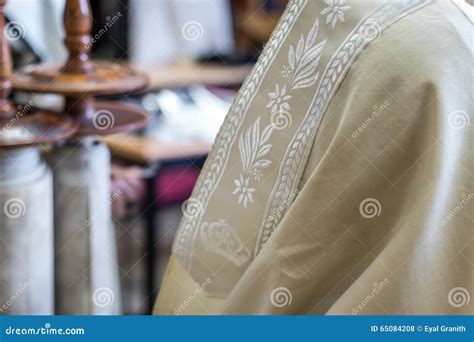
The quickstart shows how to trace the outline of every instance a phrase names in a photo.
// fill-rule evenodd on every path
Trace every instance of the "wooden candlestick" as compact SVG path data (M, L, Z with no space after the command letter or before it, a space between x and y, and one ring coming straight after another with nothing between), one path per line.
M35 110L32 105L24 106L18 111L9 98L12 90L12 64L10 52L6 36L4 32L5 24L4 10L6 4L6 0L0 0L0 108L0 148L13 148L45 143L55 142L69 137L77 131L78 126L76 122L67 116L58 116L57 114L45 111Z
M89 54L91 37L90 34L92 27L92 18L89 0L71 0L66 2L64 13L64 26L66 34L65 43L69 53L68 59L62 70L63 72L68 73L78 74L82 73L89 74L93 71L93 66L90 60Z
M143 127L148 121L148 113L137 107L119 103L99 102L94 101L94 95L110 95L134 92L145 88L148 83L147 77L127 67L113 63L92 61L89 56L91 41L92 14L88 0L67 0L64 13L64 23L66 35L65 42L69 55L66 64L60 67L47 65L36 65L28 66L13 76L13 83L15 88L28 91L62 94L66 98L64 112L74 117L79 124L78 135L103 135L127 131ZM108 115L107 120L113 123L105 126L97 122L98 115Z
M0 35L0 119L12 119L15 115L15 108L11 102L9 98L12 88L11 75L12 77L12 65L10 53L7 40L3 30L5 26L5 20L4 13L6 2L6 0L0 0L0 28L2 28L2 31Z

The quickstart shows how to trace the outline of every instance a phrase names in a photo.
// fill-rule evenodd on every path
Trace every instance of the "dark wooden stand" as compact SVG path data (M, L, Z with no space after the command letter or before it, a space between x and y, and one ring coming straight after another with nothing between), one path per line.
M142 127L148 122L148 114L144 111L137 107L119 103L103 102L95 102L94 95L110 95L128 93L145 88L148 82L145 76L127 67L113 63L92 61L89 56L91 40L90 32L92 25L92 19L89 0L67 0L64 15L64 25L66 33L65 44L69 53L68 61L63 66L45 65L29 65L13 76L13 83L15 88L36 93L51 93L64 95L66 100L64 111L74 117L79 124L78 135L104 135L132 130ZM111 122L104 126L99 122L101 113L108 115L107 120Z
M10 52L4 32L5 22L4 11L7 0L0 0L0 27L1 31L0 38L0 148L16 148L55 142L68 138L76 132L78 124L68 116L60 116L52 112L36 110L29 108L17 112L17 108L12 103L9 98L12 90L12 65Z

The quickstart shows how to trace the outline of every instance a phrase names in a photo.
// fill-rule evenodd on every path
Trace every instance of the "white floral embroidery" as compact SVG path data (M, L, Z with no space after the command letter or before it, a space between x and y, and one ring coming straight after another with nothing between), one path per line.
M334 92L342 81L344 77L354 60L374 37L373 32L378 32L377 35L400 18L407 14L432 2L432 0L408 0L404 1L387 1L380 4L369 16L364 19L331 56L329 63L326 67L316 94L310 108L290 142L280 165L279 174L269 197L260 229L258 240L255 250L256 256L278 225L289 207L287 200L297 190L304 170L302 166L306 165L317 130Z
M289 79L291 77L292 71L288 65L284 65L283 67L282 74L285 79Z
M276 54L281 53L280 49L298 20L302 11L306 9L307 1L292 0L283 18L280 22L253 72L242 88L226 120L216 141L196 187L193 195L203 203L203 209L199 216L184 219L172 250L186 268L190 271L195 251L194 244L199 231L202 226L201 222L206 215L208 207L212 207L214 191L222 185L221 177L227 169L231 149L241 133L241 126L245 121L255 95L261 90L262 83L275 59ZM420 7L432 2L432 0L408 0L404 1L385 1L367 16L370 20L374 20L383 29L397 19ZM304 169L313 136L312 132L304 132L304 136L297 148L291 147L285 155L276 157L278 161L285 161L288 156L297 155L296 160L281 166L282 170ZM332 73L333 81L321 87L327 88L319 95L321 99L317 109L311 110L311 115L316 117L311 118L310 123L313 131L317 128L318 119L324 112L326 103L332 99L332 92L339 83L342 76ZM280 190L282 186L290 188L299 184L300 172L283 172L282 176L276 182L275 187L279 193L286 194ZM342 64L334 66L344 74L364 47L354 46L350 55L341 54ZM258 239L256 251L258 252L266 240L270 237L277 220L268 231L261 231L262 235ZM295 72L287 64L282 72L284 79L289 80ZM294 133L295 138L303 133L299 130ZM273 206L269 202L270 213L274 213ZM337 51L327 56L329 58L341 52ZM351 36L359 33L351 32L347 39L352 39ZM292 89L287 83L287 88L290 94ZM285 214L286 210L281 210L281 217ZM298 121L294 123L299 126L302 122ZM268 201L275 200L271 196ZM278 139L285 138L278 135ZM321 73L321 79L325 78ZM305 129L309 123L305 123Z
M295 48L291 44L288 53L288 65L284 67L282 73L284 78L289 79L291 89L295 89L309 87L314 85L318 79L320 73L317 70L323 49L326 43L326 39L315 45L319 27L319 21L317 20L309 32L306 38L302 35Z
M271 108L271 114L278 114L288 112L291 110L290 106L287 101L293 97L286 94L286 85L280 88L277 83L275 86L275 92L268 93L270 100L265 108Z
M249 186L251 175L257 181L261 179L262 175L262 170L269 167L271 165L271 161L265 158L271 150L272 145L267 143L270 138L274 128L273 124L268 125L261 133L260 130L260 118L259 116L252 126L248 129L246 133L241 135L239 141L239 147L243 170L239 178L234 180L236 187L232 194L239 194L238 203L242 203L246 208L249 202L253 202L253 198L252 194L256 191Z
M273 129L281 129L288 126L281 123L287 121L291 123L291 116L289 112L291 108L288 102L292 97L286 93L286 86L280 87L277 83L274 92L267 93L270 99L265 108L271 108L272 117L277 117L279 120L274 120L260 132L260 123L261 117L258 117L254 123L246 132L240 136L239 143L239 148L242 164L243 172L240 174L239 179L234 179L235 188L232 194L239 194L238 203L247 208L248 203L253 203L253 194L256 190L250 186L250 175L258 182L263 175L262 171L271 165L271 161L265 158L271 150L272 145L267 143L272 135ZM281 120L282 115L287 120Z
M272 145L267 143L271 136L274 130L281 130L291 126L292 122L292 118L290 112L291 108L289 101L293 96L287 93L288 85L291 90L313 86L319 78L319 72L317 69L326 41L325 39L316 45L316 39L318 35L319 23L317 19L306 37L302 35L296 46L290 45L288 56L288 65L284 67L282 73L284 78L288 80L288 84L283 85L275 84L275 92L268 92L269 100L265 108L270 108L271 116L271 123L260 133L260 116L255 122L247 131L246 133L241 135L239 141L239 148L243 167L243 171L240 175L240 179L233 179L236 187L233 193L239 194L238 203L242 203L246 208L249 202L253 202L253 198L252 194L256 190L249 186L251 175L258 181L262 176L262 170L271 166L271 161L264 158L271 151Z
M326 24L330 23L334 29L338 21L345 22L344 16L344 12L352 8L345 4L345 0L325 0L325 2L328 6L321 11L321 15L327 15L326 20Z
M190 218L184 217L177 234L173 248L174 253L188 270L192 268L192 254L196 227L200 226L201 221L206 212L212 196L216 189L220 184L219 180L225 171L229 161L230 150L238 136L242 124L251 104L276 56L307 4L309 0L291 0L288 5L283 15L261 55L257 64L243 85L222 126L221 130L214 143L213 147L193 192L193 198L197 199L203 206L199 215L194 215Z
M234 189L233 194L239 194L238 203L240 204L242 203L246 209L249 202L253 203L253 195L252 195L255 191L255 189L249 187L249 178L245 177L241 174L239 179L235 179L234 182L236 186L235 191Z
M249 128L245 135L241 135L239 142L239 146L243 169L245 175L253 175L257 181L261 176L261 171L271 165L271 162L263 157L267 156L271 149L272 145L267 143L270 139L273 129L273 124L268 125L260 134L260 117L258 117L254 124Z

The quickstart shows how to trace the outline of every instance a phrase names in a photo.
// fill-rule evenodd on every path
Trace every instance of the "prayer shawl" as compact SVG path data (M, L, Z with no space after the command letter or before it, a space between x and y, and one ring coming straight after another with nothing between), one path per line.
M403 314L470 314L473 309L473 253L472 246L474 202L472 137L473 89L473 40L472 7L459 1L436 0L364 1L346 0L291 0L252 72L242 87L222 127L192 195L187 203L155 309L155 314Z

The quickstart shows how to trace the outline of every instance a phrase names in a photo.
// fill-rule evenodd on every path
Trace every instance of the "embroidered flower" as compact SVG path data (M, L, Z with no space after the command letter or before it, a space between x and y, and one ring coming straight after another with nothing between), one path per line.
M246 208L249 202L253 203L253 195L252 195L255 191L255 189L251 188L249 188L249 178L244 178L242 174L241 174L239 180L235 178L234 182L236 186L235 191L234 189L233 194L239 194L238 203L243 203L244 207Z
M285 65L283 67L282 74L285 79L290 79L292 72L291 68L289 66Z
M335 28L337 21L345 22L344 16L344 12L352 8L348 5L345 5L346 0L325 0L325 2L328 6L321 11L321 15L327 15L326 20L326 24L330 23L333 29Z
M251 171L251 174L254 176L255 180L259 181L263 176L263 174L261 170L262 169L257 168L253 168Z
M268 108L272 107L271 108L271 113L274 114L291 111L290 110L290 106L287 101L292 98L292 96L286 94L286 86L283 86L281 89L277 83L275 86L275 92L268 93L270 100L266 106Z

